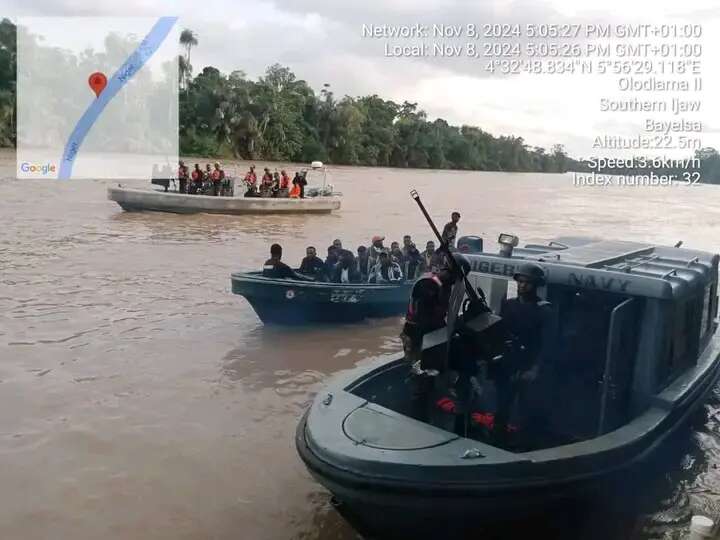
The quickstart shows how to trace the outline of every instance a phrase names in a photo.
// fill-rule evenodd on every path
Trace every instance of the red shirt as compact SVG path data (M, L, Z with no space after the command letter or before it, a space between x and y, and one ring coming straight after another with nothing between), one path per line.
M288 174L282 174L281 177L280 188L282 189L286 189L289 187L289 183L290 181L289 176L286 175Z

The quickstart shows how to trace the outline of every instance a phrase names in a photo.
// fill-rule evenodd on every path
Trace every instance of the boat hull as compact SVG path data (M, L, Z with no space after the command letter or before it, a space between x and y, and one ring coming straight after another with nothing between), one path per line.
M448 535L466 534L491 522L514 521L518 518L535 515L561 507L569 501L579 501L609 489L618 475L608 475L574 482L541 484L533 486L526 484L504 487L485 485L466 486L450 491L439 485L415 485L387 482L361 483L354 474L337 469L330 471L329 466L310 449L305 438L307 414L301 421L296 434L296 447L304 463L314 479L332 494L336 509L356 529L372 538L437 538L439 534Z
M394 285L318 283L264 278L258 273L233 273L232 278L232 292L245 297L263 322L267 324L278 324L297 325L317 323L341 323L356 322L364 319L397 316L405 312L413 282Z
M227 197L199 195L190 195L178 193L119 187L108 187L108 199L118 203L125 211L155 211L184 214L201 213L227 214L231 215L260 214L317 213L329 213L340 208L341 204L339 197L319 197L299 199L284 198L236 197Z
M356 369L339 377L319 394L300 422L296 432L296 449L312 476L333 494L341 513L355 526L366 533L390 538L413 534L419 537L432 536L469 525L533 515L568 501L580 501L605 495L608 500L636 487L628 484L629 473L648 461L668 438L686 423L691 414L699 408L717 383L720 372L720 340L715 336L695 369L658 396L654 406L621 428L595 439L548 449L522 453L507 452L473 440L445 433L446 439L434 432L421 435L427 444L416 448L396 448L378 443L372 438L399 440L393 435L409 427L416 431L421 423L379 406L351 392L352 388L371 379L374 374L403 366L400 358ZM350 440L352 414L367 408L381 421L365 420L368 440ZM478 449L483 455L477 459L461 458L467 449ZM388 384L401 391L396 378Z

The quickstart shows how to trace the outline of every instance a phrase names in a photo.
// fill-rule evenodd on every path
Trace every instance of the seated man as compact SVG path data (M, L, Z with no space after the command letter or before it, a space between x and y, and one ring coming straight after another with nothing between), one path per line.
M325 261L323 265L322 274L322 280L327 281L331 281L333 276L334 276L335 268L339 261L339 256L335 247L331 245L327 249L327 256Z
M331 281L335 283L358 283L362 280L359 272L358 272L356 263L354 257L350 251L343 251L338 263L335 267L334 273Z
M420 276L420 270L423 260L422 256L414 243L410 243L407 247L405 253L406 279L411 280Z
M398 242L392 242L391 244L390 251L391 259L403 268L405 264L405 260L403 252L400 248Z
M270 250L271 258L266 261L263 267L263 276L265 277L279 279L291 279L304 280L306 279L296 273L287 265L281 261L282 257L282 247L278 244L273 244Z
M368 252L369 256L369 261L370 269L376 265L378 261L380 252L387 251L383 244L385 237L377 235L372 237L371 244Z
M335 250L338 260L344 256L348 256L354 259L354 256L352 252L343 248L342 243L340 239L335 239L332 244L332 246Z
M428 272L437 272L444 266L444 255L441 253L435 250L435 243L432 241L428 241L426 245L426 250L421 254L422 258L420 271L421 273Z
M403 275L400 266L396 263L391 261L389 254L386 252L380 252L377 264L372 269L369 276L368 282L373 283L400 283L403 279Z
M368 251L366 247L361 245L357 250L357 257L358 269L363 279L363 282L367 280L370 268L369 265L369 255Z
M299 273L317 278L322 277L324 265L323 260L316 256L316 247L310 246L306 250L306 256L302 261L299 269Z

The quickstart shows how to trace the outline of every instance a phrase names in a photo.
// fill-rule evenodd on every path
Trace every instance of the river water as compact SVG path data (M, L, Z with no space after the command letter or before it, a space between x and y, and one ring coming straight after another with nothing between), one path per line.
M295 453L293 438L298 417L329 375L399 349L400 318L343 326L299 330L263 327L245 300L230 293L229 273L238 269L259 269L273 241L283 243L286 261L298 262L308 244L316 245L321 255L335 237L353 249L377 233L399 242L407 232L421 245L431 237L408 192L418 189L440 225L453 210L461 211L460 234L479 234L491 245L499 232L515 232L523 241L544 240L565 234L648 240L671 244L683 239L687 247L717 251L720 237L720 192L717 187L575 187L570 175L550 175L402 170L333 167L332 180L344 196L342 211L326 216L183 216L155 213L126 213L106 198L104 181L15 181L13 153L0 153L0 537L11 539L289 539L342 540L359 538L333 509L328 494L310 478ZM678 538L693 512L715 513L720 487L719 398L716 394L677 439L666 460L632 488L647 495L643 508L620 533L626 538ZM582 538L595 527L581 520L571 537ZM228 164L230 173L246 168L245 163Z

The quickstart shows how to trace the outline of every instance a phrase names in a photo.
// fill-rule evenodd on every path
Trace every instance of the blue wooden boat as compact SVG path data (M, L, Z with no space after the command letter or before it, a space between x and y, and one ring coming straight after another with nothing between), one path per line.
M367 318L375 318L402 315L407 308L410 292L413 282L405 281L398 284L372 284L368 283L348 284L266 278L259 272L237 272L232 274L232 292L245 297L264 323L293 324L354 322Z
M558 326L550 346L553 353L545 386L550 403L547 424L552 436L520 446L506 445L472 431L461 434L443 412L422 421L411 416L409 366L401 354L361 366L334 379L320 392L300 422L296 434L296 448L311 474L332 493L342 509L367 531L393 538L449 532L455 524L480 524L484 518L518 517L559 501L595 494L600 486L627 486L628 473L654 453L688 418L717 383L720 372L720 337L718 333L718 254L637 242L564 238L546 245L528 245L504 256L487 253L466 255L472 267L471 280L485 289L490 307L497 311L518 264L530 260L544 267L548 281L539 294L550 302ZM441 329L425 336L422 352L426 359L447 354L447 330ZM498 323L496 315L482 314L468 323L480 340ZM493 382L483 380L489 391Z

